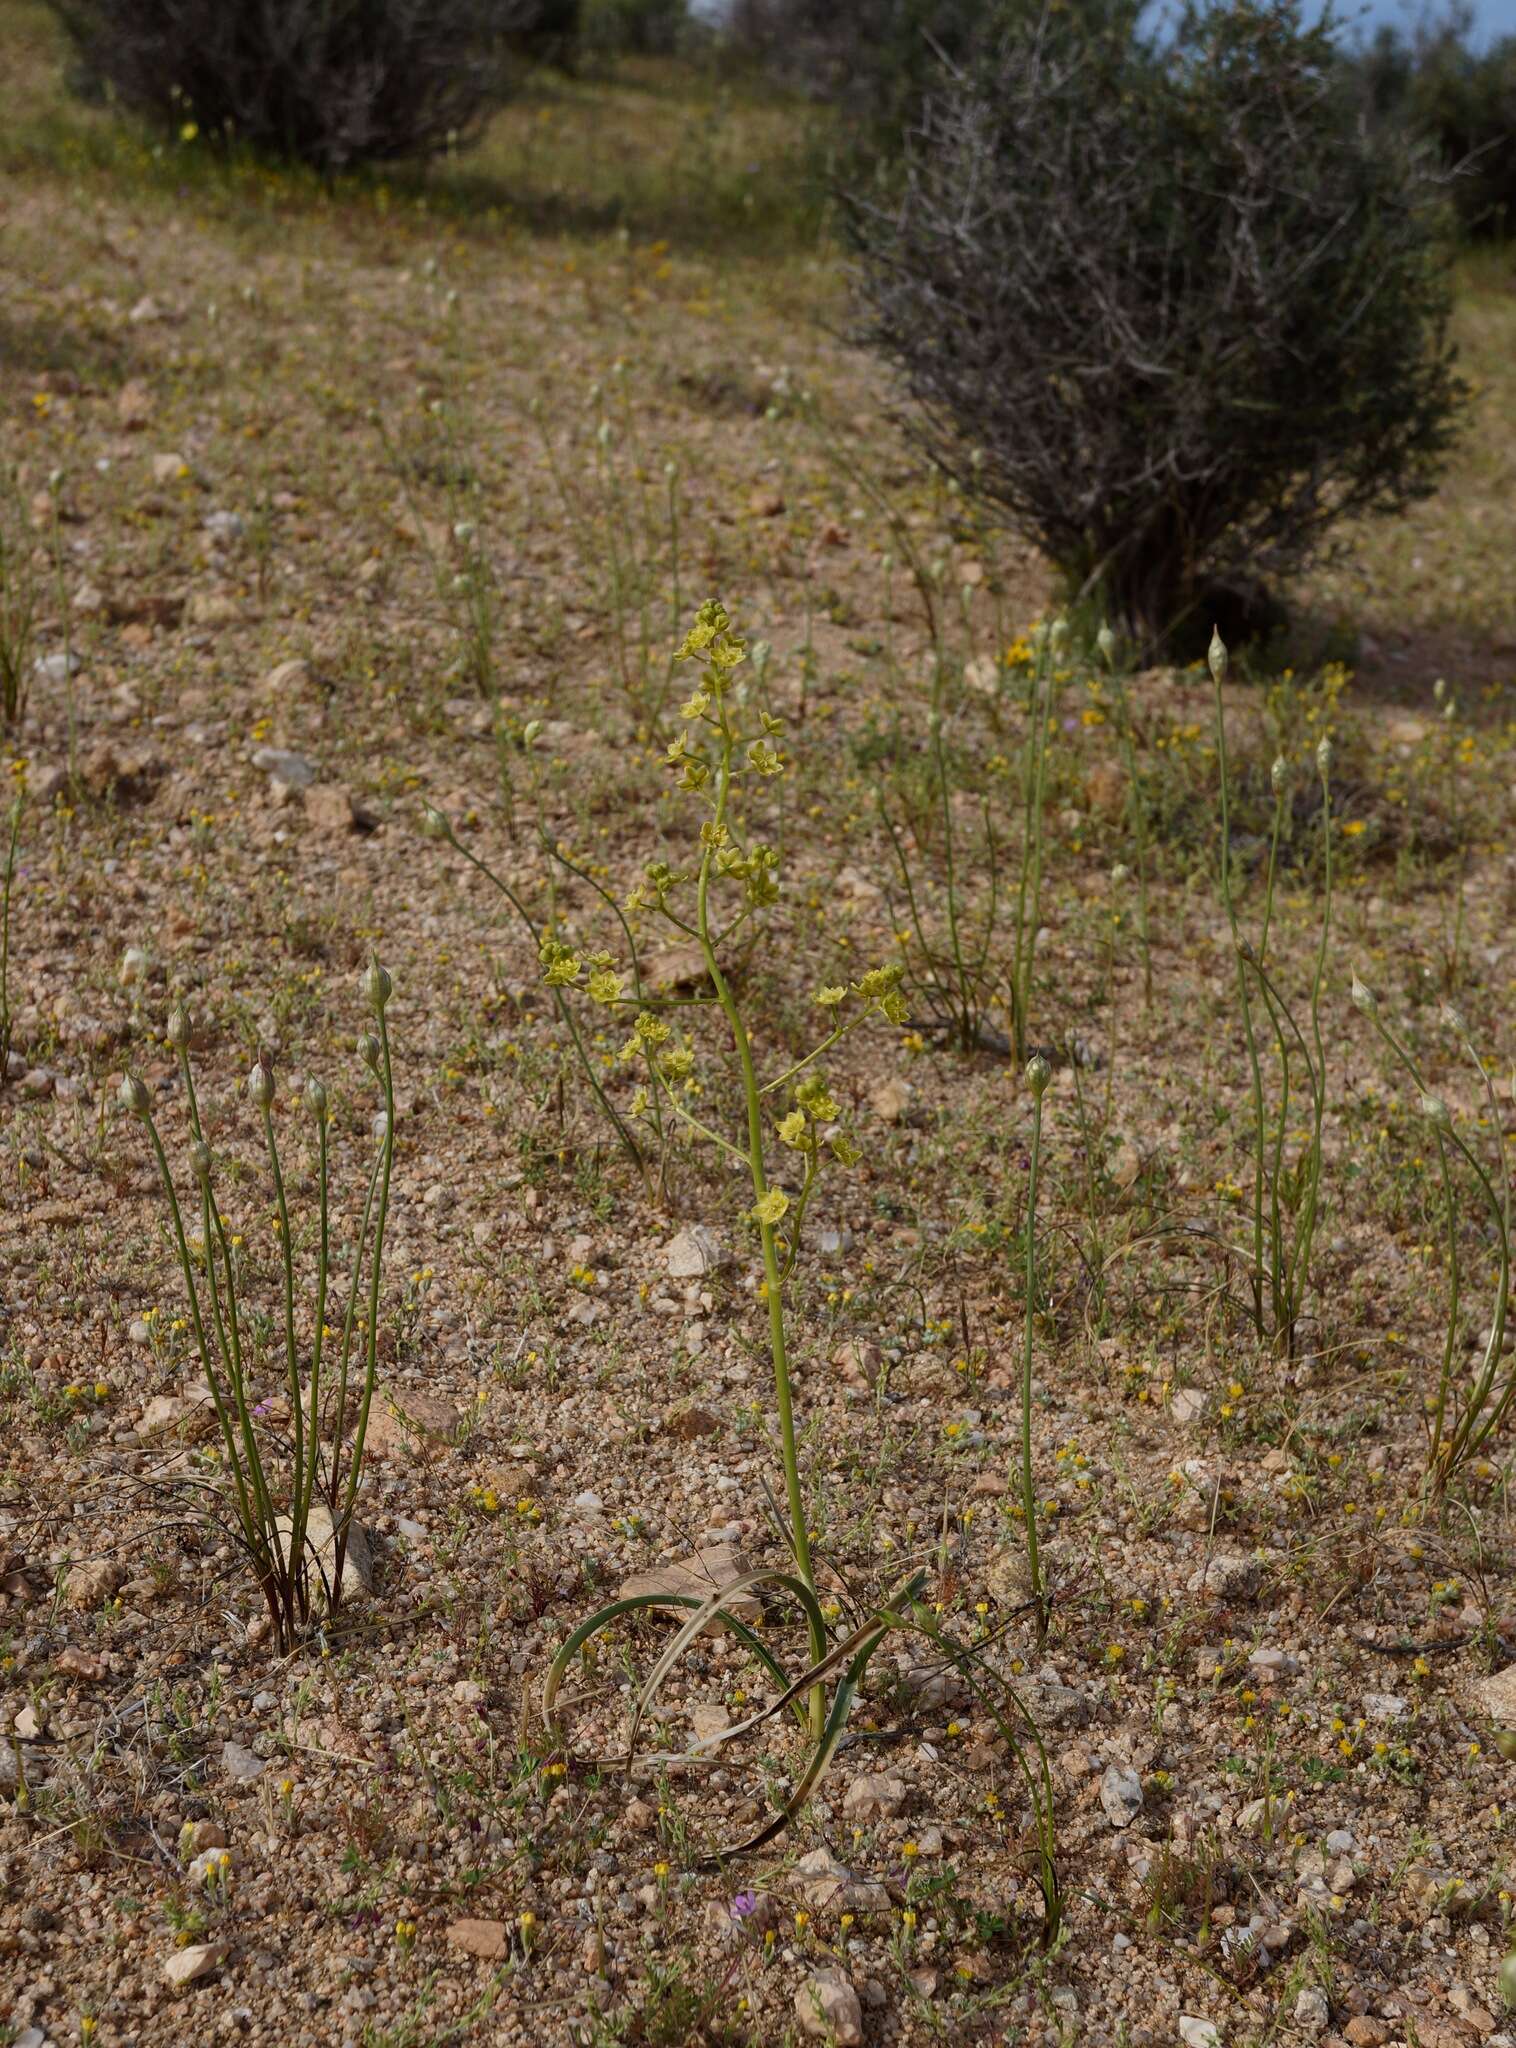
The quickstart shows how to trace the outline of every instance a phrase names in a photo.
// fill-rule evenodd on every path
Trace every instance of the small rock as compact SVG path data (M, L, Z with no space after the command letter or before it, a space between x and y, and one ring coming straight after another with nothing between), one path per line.
M695 1224L680 1231L665 1248L666 1269L671 1277L678 1279L697 1279L721 1270L731 1262L731 1254L711 1230L702 1224Z
M886 1361L883 1352L877 1344L849 1338L835 1349L830 1360L848 1384L873 1391L884 1373Z
M619 1598L653 1594L661 1596L693 1596L704 1599L744 1577L749 1567L731 1544L706 1545L686 1559L632 1575L621 1585ZM754 1593L746 1592L733 1596L729 1607L735 1620L752 1623L761 1617L761 1604ZM718 1616L706 1625L709 1630L722 1626ZM687 1619L689 1610L674 1609L675 1613Z
M1107 1817L1115 1828L1126 1828L1136 1817L1143 1807L1143 1790L1140 1777L1131 1767L1112 1763L1105 1770L1100 1781L1100 1800Z
M1516 1727L1516 1663L1492 1675L1475 1681L1472 1688L1474 1696L1482 1708L1500 1727Z
M179 1950L164 1963L162 1974L165 1980L173 1987L186 1986L210 1975L221 1967L228 1953L227 1943L212 1942L193 1945Z
M722 1425L720 1419L708 1410L692 1403L670 1409L664 1416L664 1429L671 1436L682 1442L691 1442L720 1432Z
M1293 2013L1296 2023L1309 2032L1314 2034L1323 2031L1327 2025L1330 2017L1329 2003L1324 1993L1317 1987L1308 1986L1301 1989L1294 2003Z
M88 1682L97 1682L107 1675L107 1660L103 1654L90 1652L71 1646L61 1651L55 1660L54 1667L57 1672Z
M1367 2015L1356 2015L1349 2019L1344 2029L1344 2036L1351 2048L1383 2048L1390 2036L1390 2028L1385 2022Z
M203 1885L230 1868L229 1858L230 1853L224 1846L207 1848L193 1857L188 1866L187 1876L191 1883Z
M732 1725L730 1713L724 1706L717 1704L701 1704L692 1709L690 1716L693 1736L693 1746L698 1747L711 1744Z
M638 1832L649 1832L657 1825L658 1815L656 1809L646 1801L633 1797L623 1809L623 1819L628 1827Z
M280 663L265 674L256 687L259 695L267 698L280 699L300 696L310 688L313 677L310 663L302 658L293 658Z
M150 423L154 412L154 400L150 389L141 381L133 379L124 384L117 395L116 406L117 419L122 428L129 432L141 430Z
M1346 1829L1335 1829L1327 1833L1324 1842L1324 1847L1327 1854L1335 1858L1350 1856L1353 1852L1355 1845L1354 1836Z
M1261 1647L1250 1653L1248 1661L1250 1668L1266 1678L1283 1678L1297 1676L1303 1668L1298 1660L1279 1648Z
M45 1732L45 1720L34 1705L28 1704L19 1711L14 1718L13 1727L15 1734L24 1740L33 1741L43 1736Z
M915 1092L911 1084L899 1078L889 1078L877 1085L870 1093L870 1105L876 1117L885 1124L892 1125L899 1123L905 1115Z
M151 460L151 473L154 482L160 486L189 477L189 468L182 455L176 451L155 454Z
M849 1820L864 1821L895 1816L903 1809L908 1791L902 1778L880 1774L864 1774L851 1783L844 1797L843 1810Z
M861 2006L851 1981L840 1969L830 1967L817 1971L796 1992L794 2009L802 2034L809 2038L835 2044L835 2048L862 2048L863 2039Z
M1179 1388L1171 1398L1169 1404L1170 1414L1176 1422L1186 1426L1196 1423L1203 1417L1206 1404L1204 1393L1198 1388Z
M114 1595L128 1576L127 1567L113 1560L95 1560L74 1564L68 1568L66 1596L69 1605L77 1609L87 1609Z
M1366 1719L1379 1722L1395 1722L1405 1718L1409 1711L1408 1703L1403 1697L1389 1694L1372 1693L1364 1695L1363 1708Z
M410 1453L435 1454L456 1443L467 1414L448 1398L405 1387L387 1385L376 1389L370 1412L364 1452L386 1457L396 1457Z
M223 1744L221 1760L224 1773L234 1783L251 1784L261 1777L267 1768L267 1763L244 1745L234 1740L228 1740Z
M316 833L329 837L341 837L358 828L359 816L349 792L341 784L314 782L304 789L303 804L307 821Z
M1220 2048L1219 2030L1213 2022L1203 2017L1184 2015L1179 2019L1179 2034L1186 2048Z
M1479 2002L1466 1984L1456 1982L1448 1991L1448 2002L1466 2023L1483 2039L1494 2032L1495 2022L1490 2012Z
M330 1511L322 1505L312 1504L308 1511L304 1542L306 1560L316 1579L317 1591L323 1599L335 1559L335 1531ZM352 1520L348 1525L341 1580L341 1594L344 1599L356 1599L371 1592L373 1584L373 1560L370 1539L361 1525ZM282 1536L289 1537L292 1526L289 1516L276 1516L276 1525Z
M889 1904L888 1892L883 1884L858 1877L822 1847L799 1858L795 1872L799 1891L806 1904L816 1911L885 1911Z
M504 1922L490 1919L460 1918L450 1923L447 1929L447 1938L450 1944L468 1954L487 1960L497 1960L508 1952L509 1944L508 1930Z
M295 752L275 747L261 746L252 751L252 763L256 768L290 788L303 790L308 789L317 782L317 770L307 757Z
M1257 1590L1261 1577L1261 1568L1257 1559L1240 1552L1218 1552L1187 1578L1187 1588L1191 1593L1203 1594L1210 1598L1230 1601L1248 1598Z
M210 1820L185 1821L179 1839L180 1852L194 1858L211 1851L223 1849L228 1846L225 1832L221 1825Z

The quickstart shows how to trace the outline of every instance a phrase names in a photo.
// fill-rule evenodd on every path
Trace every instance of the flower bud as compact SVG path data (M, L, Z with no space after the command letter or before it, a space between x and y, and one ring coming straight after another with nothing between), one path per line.
M1120 888L1130 880L1130 870L1125 864L1118 862L1111 867L1109 879L1113 887Z
M303 1093L306 1105L317 1122L323 1124L328 1120L328 1097L323 1084L315 1076L307 1077Z
M1069 627L1066 619L1061 616L1054 621L1050 630L1049 641L1051 651L1056 655L1061 654L1067 646L1069 638Z
M1467 1021L1460 1009L1449 1000L1443 1004L1441 1013L1442 1019L1446 1026L1461 1038L1467 1040L1469 1036L1469 1029Z
M372 1032L361 1033L356 1042L356 1051L363 1063L374 1073L378 1074L381 1055L381 1046L378 1037Z
M128 1113L145 1120L150 1113L151 1097L145 1084L137 1075L129 1074L122 1079L118 1098L122 1106Z
M377 1144L384 1145L389 1135L389 1118L387 1112L382 1110L375 1113L371 1121L371 1132Z
M1508 1761L1516 1761L1516 1730L1503 1729L1496 1732L1494 1739L1495 1746L1503 1758Z
M1113 666L1117 645L1116 635L1107 624L1101 627L1096 637L1097 648L1108 666Z
M423 801L419 821L419 829L424 837L435 839L443 839L450 836L449 823L444 813L428 802Z
M1290 781L1290 765L1282 755L1275 758L1271 768L1271 784L1276 799L1282 800L1288 790Z
M1429 1122L1444 1128L1450 1127L1451 1122L1450 1114L1446 1104L1440 1097L1430 1094L1423 1094L1420 1104L1421 1113Z
M1025 1077L1035 1099L1040 1100L1048 1085L1051 1077L1051 1067L1045 1056L1039 1052L1033 1054L1027 1063L1025 1070Z
M1443 703L1447 695L1447 684L1445 678L1439 676L1435 681L1433 687L1434 700L1439 706Z
M1213 626L1213 633L1209 645L1207 657L1212 677L1218 686L1225 680L1228 664L1228 652L1217 628Z
M209 1147L202 1141L196 1141L190 1146L189 1157L192 1173L197 1183L203 1186L209 1182L212 1161Z
M376 957L372 956L364 981L365 992L371 1008L377 1014L382 1014L393 992L392 978Z
M176 1003L166 1020L165 1035L170 1046L177 1051L182 1052L188 1049L191 1032L191 1019L183 1003Z
M123 952L118 971L119 980L123 986L131 986L141 983L147 976L149 962L145 950L137 946L130 946Z
M275 1094L275 1078L271 1059L266 1052L260 1052L258 1059L247 1078L247 1090L250 1100L261 1110L266 1111L271 1107Z
M1378 1015L1378 997L1355 973L1352 978L1351 989L1351 999L1360 1012L1372 1018Z
M529 749L534 746L542 731L542 721L534 718L527 723L522 732L522 743L524 748Z
M1332 740L1324 736L1319 742L1316 749L1316 764L1320 776L1324 781L1329 777L1333 756Z

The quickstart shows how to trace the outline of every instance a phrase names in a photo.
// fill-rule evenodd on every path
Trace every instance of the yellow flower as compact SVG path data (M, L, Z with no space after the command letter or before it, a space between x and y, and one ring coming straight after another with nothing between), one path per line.
M774 1225L783 1218L789 1207L788 1196L781 1188L771 1188L754 1207L750 1214L762 1225Z
M803 1143L807 1122L804 1111L796 1109L781 1121L778 1127L778 1134L782 1142L788 1146L797 1148Z

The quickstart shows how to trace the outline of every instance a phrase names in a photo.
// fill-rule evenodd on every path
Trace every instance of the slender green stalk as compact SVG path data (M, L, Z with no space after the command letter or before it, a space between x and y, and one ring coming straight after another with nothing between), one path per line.
M24 804L24 789L18 788L8 809L6 857L3 870L0 874L0 1089L4 1088L8 1080L12 1025L9 997L9 950L12 898L22 811Z
M1032 1094L1033 1115L1025 1225L1025 1274L1024 1335L1021 1389L1021 1495L1028 1574L1036 1609L1039 1645L1045 1638L1048 1616L1046 1591L1037 1534L1037 1509L1032 1458L1032 1415L1034 1364L1034 1331L1037 1297L1036 1224L1042 1124L1042 1100L1050 1078L1050 1065L1040 1053L1027 1062L1026 1078Z

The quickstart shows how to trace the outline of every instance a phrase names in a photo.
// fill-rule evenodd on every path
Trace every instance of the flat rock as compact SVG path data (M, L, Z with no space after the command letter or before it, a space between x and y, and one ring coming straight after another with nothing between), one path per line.
M841 1373L844 1380L852 1386L874 1390L884 1373L886 1364L884 1353L877 1344L858 1339L847 1339L834 1350L830 1361Z
M1516 1727L1516 1663L1473 1683L1472 1692L1480 1707L1501 1727Z
M908 1790L903 1779L885 1774L864 1774L850 1784L844 1797L844 1814L848 1819L864 1821L895 1816L904 1808Z
M666 1270L673 1279L697 1279L720 1271L731 1262L731 1254L712 1231L702 1223L683 1228L665 1247Z
M1199 2016L1181 2015L1179 2022L1179 2034L1185 2048L1219 2048L1220 2034L1214 2022Z
M252 766L291 789L307 790L318 781L318 770L308 758L296 752L274 747L260 746L252 752Z
M620 1599L649 1595L708 1598L713 1593L738 1581L750 1569L735 1547L724 1543L705 1546L687 1558L631 1575L621 1586ZM755 1593L745 1592L734 1597L730 1604L732 1616L740 1622L755 1622L762 1613L761 1605ZM722 1626L718 1618L713 1618L706 1628ZM675 1608L675 1614L686 1618L689 1610Z
M227 1778L236 1784L251 1784L261 1777L267 1768L267 1763L244 1745L234 1740L228 1740L223 1745L221 1756L222 1769Z
M78 1609L87 1609L114 1595L128 1577L127 1567L116 1560L86 1560L72 1565L67 1572L66 1597L69 1605Z
M862 2048L863 2038L860 2000L851 1981L840 1969L830 1967L814 1972L797 1990L794 2002L795 2016L803 2037L835 2044L835 2048Z
M800 1894L808 1906L817 1911L886 1911L889 1905L889 1896L884 1884L858 1877L822 1847L800 1858L795 1868L795 1877Z
M1261 1566L1256 1558L1240 1552L1218 1552L1212 1556L1187 1579L1187 1589L1191 1592L1222 1600L1239 1600L1251 1597L1256 1592L1261 1580Z
M435 1454L456 1444L467 1414L448 1398L408 1387L386 1386L376 1389L371 1405L364 1452L386 1457Z
M684 1404L671 1409L664 1415L663 1426L666 1433L681 1442L690 1442L719 1433L722 1427L720 1419L709 1410L694 1404Z
M370 1539L361 1525L354 1520L348 1527L341 1582L341 1596L345 1599L359 1598L371 1592L373 1583L373 1560ZM335 1533L331 1514L323 1505L313 1504L308 1511L304 1546L307 1559L315 1573L319 1590L323 1596L335 1561ZM290 1517L279 1515L275 1521L281 1535L288 1538L292 1528Z
M228 1945L222 1941L193 1945L176 1951L164 1964L162 1973L166 1982L175 1987L183 1987L201 1980L219 1970L225 1961L228 1953Z
M488 1960L497 1960L508 1952L509 1934L505 1922L490 1919L460 1918L450 1923L447 1929L447 1938L450 1944L468 1954Z

